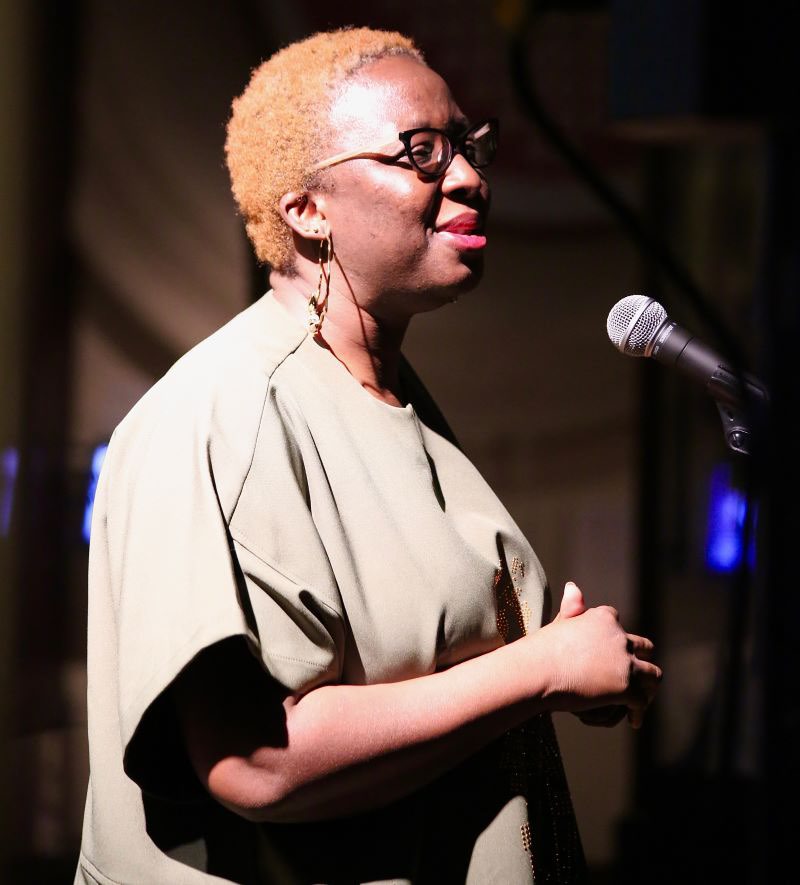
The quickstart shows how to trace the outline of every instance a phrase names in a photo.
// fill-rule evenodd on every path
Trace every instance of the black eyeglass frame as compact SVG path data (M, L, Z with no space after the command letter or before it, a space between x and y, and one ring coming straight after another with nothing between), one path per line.
M354 159L372 159L388 161L396 160L405 155L415 170L426 177L431 178L441 177L449 167L456 154L460 153L474 169L485 169L495 158L499 129L499 119L491 116L469 127L459 138L454 138L445 131L431 127L419 127L398 133L397 139L403 144L403 150L393 155L387 155L384 151L392 147L395 142L391 142L371 151L354 151L341 153L325 159L313 165L310 171L316 171ZM430 132L442 136L447 149L447 161L440 161L436 170L427 170L418 165L413 156L411 140L416 134ZM494 146L491 159L483 163L476 163L469 157L464 149L469 138L487 124L490 128L490 134L493 138Z
M461 154L473 168L480 169L485 168L491 164L495 157L499 130L499 122L497 118L488 118L478 122L465 131L462 135L455 139L445 131L431 127L421 127L405 131L398 134L398 139L404 144L404 153L416 170L425 176L438 177L445 173L457 153ZM442 136L447 149L447 158L439 161L437 171L430 171L421 167L414 159L411 142L414 136L425 132L435 133ZM489 135L493 140L494 148L490 159L483 163L477 163L467 155L465 149L468 139L483 127L489 125Z

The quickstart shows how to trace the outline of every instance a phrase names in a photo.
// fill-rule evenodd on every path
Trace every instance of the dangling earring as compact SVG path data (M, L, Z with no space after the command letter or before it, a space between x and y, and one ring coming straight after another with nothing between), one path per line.
M324 241L320 243L319 260L319 277L317 289L311 295L308 302L308 329L313 338L319 333L327 309L330 286L333 251L332 237L329 230ZM327 253L326 260L323 259L323 252Z

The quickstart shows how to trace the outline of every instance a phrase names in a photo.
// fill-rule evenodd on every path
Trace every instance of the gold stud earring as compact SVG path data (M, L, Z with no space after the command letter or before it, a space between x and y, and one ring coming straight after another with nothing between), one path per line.
M320 242L319 259L319 278L316 291L311 294L308 303L308 329L312 337L318 335L327 310L331 276L331 267L333 256L333 246L331 232L327 230L325 241ZM315 234L319 229L314 229Z

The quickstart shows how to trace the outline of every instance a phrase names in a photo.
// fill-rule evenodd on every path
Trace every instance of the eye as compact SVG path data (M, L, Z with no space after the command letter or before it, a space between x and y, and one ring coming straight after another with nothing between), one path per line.
M445 141L441 133L434 130L422 130L414 133L410 143L408 153L413 164L421 171L428 173L435 173L439 168L446 153Z
M462 151L465 157L470 163L474 162L480 151L480 147L476 142L475 138L471 138L462 144Z
M417 162L422 163L429 161L433 158L436 152L436 143L434 139L426 136L415 139L411 146L410 150L412 158Z
M490 120L465 133L460 149L468 161L478 169L490 164L494 157L496 149L496 132Z

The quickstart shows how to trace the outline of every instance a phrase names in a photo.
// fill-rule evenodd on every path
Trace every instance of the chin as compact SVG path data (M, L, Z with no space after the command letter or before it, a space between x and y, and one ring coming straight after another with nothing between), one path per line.
M475 257L468 266L469 274L463 284L465 287L463 291L468 291L476 287L482 281L484 270L484 264L483 255Z
M456 296L473 289L481 282L483 275L484 263L482 254L472 256L468 259L462 259L460 263L460 269L459 280L453 285L454 295Z
M427 312L459 300L459 296L476 288L482 279L482 262L480 266L462 267L463 272L458 280L445 285L428 289L418 312Z
M432 311L458 300L459 296L477 287L483 276L483 255L472 255L465 259L462 255L454 260L438 262L434 273L428 271L403 290L397 290L391 301L401 306L402 317L406 322L415 315Z

